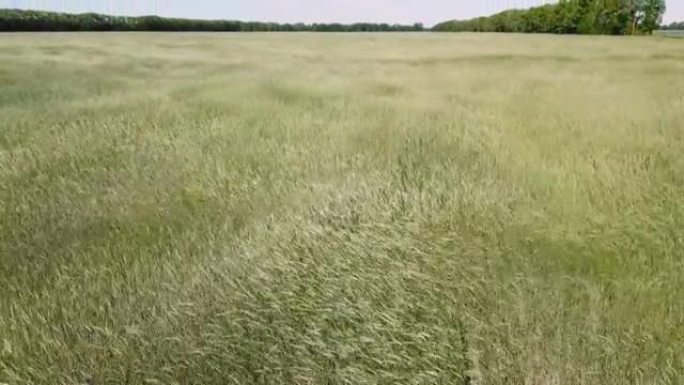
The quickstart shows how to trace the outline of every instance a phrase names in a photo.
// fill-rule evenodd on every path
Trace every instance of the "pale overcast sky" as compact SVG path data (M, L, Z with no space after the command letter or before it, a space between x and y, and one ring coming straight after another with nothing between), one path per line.
M284 22L337 22L348 23L360 21L398 23L407 23L421 22L429 26L441 21L453 19L464 19L493 13L508 8L533 6L553 0L542 0L0 0L0 8L38 9L71 12L93 12L126 15L156 14L161 16L174 17L226 19ZM665 22L684 20L684 0L667 0L668 11L665 17Z

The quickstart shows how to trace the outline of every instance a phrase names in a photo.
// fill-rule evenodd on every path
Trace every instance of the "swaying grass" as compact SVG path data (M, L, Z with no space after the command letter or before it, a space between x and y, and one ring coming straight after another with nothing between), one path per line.
M384 384L678 384L684 382L684 67L681 41L669 39L495 35L125 34L12 34L0 38L0 384Z

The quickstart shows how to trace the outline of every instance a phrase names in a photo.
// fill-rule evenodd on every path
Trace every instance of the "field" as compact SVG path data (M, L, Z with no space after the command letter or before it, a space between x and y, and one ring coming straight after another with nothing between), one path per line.
M684 45L679 39L468 34L56 34L3 34L0 43L0 383L15 384L673 384L684 383Z
M654 33L658 36L676 38L684 38L684 30L659 30Z

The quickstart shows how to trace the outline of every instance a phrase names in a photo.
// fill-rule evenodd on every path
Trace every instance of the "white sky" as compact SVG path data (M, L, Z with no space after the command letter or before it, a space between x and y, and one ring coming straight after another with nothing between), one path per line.
M441 21L456 19L463 19L490 14L504 9L539 5L553 0L0 0L0 8L36 9L69 12L93 12L124 15L133 15L156 14L161 16L174 17L285 22L333 22L350 23L360 21L410 24L416 22L421 22L429 26ZM665 17L665 22L684 20L684 0L667 0L668 11Z

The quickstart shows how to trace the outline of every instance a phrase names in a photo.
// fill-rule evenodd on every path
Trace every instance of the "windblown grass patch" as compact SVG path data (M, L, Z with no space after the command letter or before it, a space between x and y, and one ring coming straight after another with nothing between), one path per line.
M0 41L0 383L19 384L234 384L674 384L684 381L684 64L677 56L683 44L677 39L446 34L11 34Z

